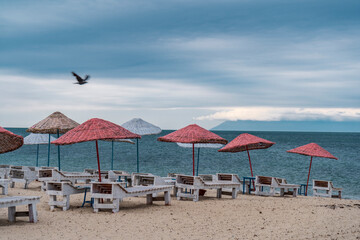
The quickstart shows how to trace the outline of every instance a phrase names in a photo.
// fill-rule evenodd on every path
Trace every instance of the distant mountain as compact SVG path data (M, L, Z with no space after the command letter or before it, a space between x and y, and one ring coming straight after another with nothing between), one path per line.
M319 132L360 132L360 121L348 121L344 122L326 121L247 121L240 120L236 121L226 121L211 129L216 130L241 131L296 131Z

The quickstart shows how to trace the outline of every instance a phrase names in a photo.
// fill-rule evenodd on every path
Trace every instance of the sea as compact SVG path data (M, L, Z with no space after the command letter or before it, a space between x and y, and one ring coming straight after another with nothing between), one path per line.
M310 156L289 153L285 151L313 142L318 144L339 159L338 160L314 157L312 163L310 179L311 184L312 179L332 181L335 187L343 188L343 198L354 199L360 199L360 133L322 132L286 132L254 131L248 133L277 143L268 149L249 151L254 175L281 177L286 178L288 183L301 184L306 184L310 162ZM140 172L151 173L161 176L165 176L169 173L179 173L192 175L192 148L179 147L176 143L161 142L157 141L157 137L164 136L174 130L164 130L160 134L144 136L138 141L139 152ZM195 162L199 155L199 174L234 173L240 176L251 176L247 152L229 153L220 152L212 148L200 148L200 152L195 148ZM99 141L99 155L102 170L110 170L112 158L115 170L123 170L131 173L137 171L137 152L136 145L124 142L114 142L113 147L111 142ZM97 168L96 142L86 142L70 145L60 146L61 170L68 171L82 171L86 168ZM0 154L0 164L36 166L37 150L37 145L23 145L22 147L12 152ZM48 145L39 145L39 166L47 166L48 158ZM216 133L230 142L243 131L214 131ZM54 145L50 145L50 166L58 166L58 148ZM5 128L8 130L24 137L28 135L25 128ZM311 187L308 193L312 193Z

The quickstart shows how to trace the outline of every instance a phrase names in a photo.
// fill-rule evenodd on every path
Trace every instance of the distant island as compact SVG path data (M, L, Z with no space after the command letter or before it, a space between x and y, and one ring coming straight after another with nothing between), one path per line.
M360 132L360 121L344 121L340 122L332 121L257 121L239 120L237 121L226 121L211 129L212 130L240 131L295 131L318 132Z

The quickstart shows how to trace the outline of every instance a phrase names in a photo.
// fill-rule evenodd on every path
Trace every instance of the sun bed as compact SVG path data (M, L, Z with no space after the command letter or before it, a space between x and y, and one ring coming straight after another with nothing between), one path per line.
M175 186L176 180L173 179L175 178L169 177L163 177L147 174L146 175L134 174L132 180L133 178L132 186L148 186L155 185L153 186L164 185L168 185L173 187L174 191L173 193L175 197L177 190ZM154 194L154 198L155 196L157 194Z
M46 190L46 182L53 181L53 182L70 181L73 185L77 183L80 180L86 182L84 183L88 183L91 181L98 180L99 176L97 175L91 175L90 173L78 172L63 172L56 169L40 169L38 172L38 180L42 182L42 190Z
M300 187L300 185L292 184L288 184L284 178L280 178L264 176L256 176L255 181L255 195L260 195L275 196L276 193L276 189L280 189L280 196L281 196L292 194L295 198L297 195L298 190ZM267 192L266 189L270 189ZM288 190L292 188L292 191Z
M29 221L35 223L37 222L37 215L36 204L40 201L40 197L36 196L18 196L14 197L8 197L0 198L0 208L4 208L7 207L8 209L8 219L11 223L16 221L16 217L29 217ZM16 206L20 206L18 205L28 205L28 211L16 211Z
M176 181L176 185L175 185L178 189L177 195L177 199L180 200L183 198L189 198L194 200L195 202L199 200L199 189L217 189L217 198L221 198L222 190L224 188L232 188L232 198L236 198L238 191L241 187L241 183L236 181L218 180L216 179L212 181L205 181L199 176L177 175Z
M275 191L276 189L280 189L280 196L282 197L285 195L293 195L293 197L297 197L298 190L300 187L300 185L294 184L288 184L286 180L287 179L273 177L272 180L272 186L274 187Z
M91 197L94 198L94 205L93 203L94 212L98 212L100 208L101 209L111 209L114 213L119 211L119 205L122 200L127 197L135 197L142 196L146 195L146 204L152 204L153 200L153 194L164 192L164 197L165 205L170 205L170 192L173 186L162 185L164 186L137 186L126 188L124 186L125 183L115 182L110 183L96 182L92 182L91 185Z
M46 187L47 187L46 192L49 195L50 199L49 204L51 212L52 211L53 211L55 207L60 207L65 211L69 209L70 205L70 196L74 194L78 194L86 192L85 191L85 187L83 186L74 186L71 182L67 181L65 182L47 182ZM58 196L62 196L62 200L58 200L57 198Z
M342 188L336 188L334 187L332 182L330 181L317 180L313 180L313 196L328 197L341 198L342 192ZM338 195L333 194L334 191L339 193L338 194Z
M29 184L33 181L37 180L37 170L36 172L35 168L29 167L15 166L11 166L9 174L9 178L11 179L11 188L13 188L17 182L22 183L24 183L24 189L27 189Z

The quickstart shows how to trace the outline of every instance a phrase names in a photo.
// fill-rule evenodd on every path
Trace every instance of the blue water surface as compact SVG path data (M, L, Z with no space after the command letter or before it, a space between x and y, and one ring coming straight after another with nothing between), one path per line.
M360 199L360 133L336 133L302 132L247 132L260 137L277 143L268 149L250 151L254 175L272 176L286 178L289 183L306 183L310 161L310 156L288 153L286 151L309 143L314 142L327 150L340 160L313 157L310 179L327 180L333 181L335 187L342 187L344 198ZM192 148L183 148L174 143L159 142L155 139L171 132L167 130L158 135L143 136L139 141L140 161L140 172L149 172L157 175L164 176L171 172L177 173L192 174ZM217 149L201 148L200 153L200 161L199 174L235 173L241 176L250 176L249 160L246 152L232 153L219 153ZM97 163L95 142L86 142L71 145L61 146L61 169L67 171L81 171L85 168L97 168ZM114 169L132 172L136 172L136 145L125 143L114 143ZM18 150L0 155L0 164L5 164L35 166L37 145L24 145ZM112 142L99 141L99 146L101 169L111 169ZM39 160L39 166L47 166L48 145L40 145ZM237 131L213 131L222 137L230 141L243 132ZM50 166L57 166L57 146L51 145ZM9 130L24 137L28 135L24 128L6 128Z

